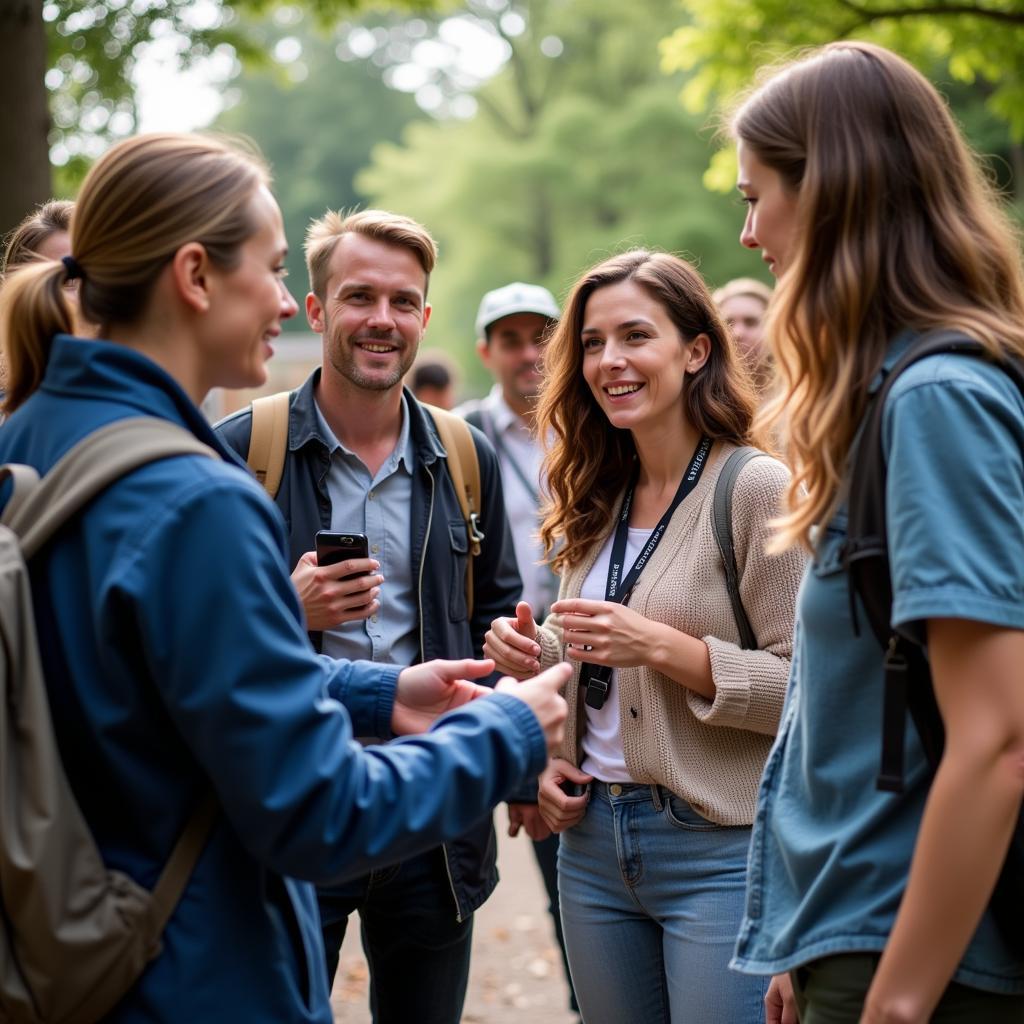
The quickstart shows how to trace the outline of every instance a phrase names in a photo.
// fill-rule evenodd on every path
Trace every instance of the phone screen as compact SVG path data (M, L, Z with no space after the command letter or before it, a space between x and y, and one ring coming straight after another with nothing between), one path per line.
M315 538L317 561L319 565L328 565L355 558L368 558L368 539L365 534L327 531L319 531ZM365 572L352 574L341 579L352 579L369 573Z

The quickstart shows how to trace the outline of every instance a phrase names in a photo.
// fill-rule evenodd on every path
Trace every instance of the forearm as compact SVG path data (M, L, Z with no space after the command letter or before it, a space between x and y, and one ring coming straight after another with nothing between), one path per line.
M958 965L985 909L1005 857L1022 798L1020 775L1008 754L986 758L945 757L932 784L916 845L906 892L868 997L864 1022L927 1022Z
M665 624L649 620L650 643L646 646L649 653L644 662L645 665L710 701L714 701L716 690L709 651L703 640L698 639Z

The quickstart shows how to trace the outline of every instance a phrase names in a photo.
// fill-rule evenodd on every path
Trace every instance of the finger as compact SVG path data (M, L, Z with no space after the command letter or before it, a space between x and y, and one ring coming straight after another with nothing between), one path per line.
M494 671L496 665L492 659L462 659L460 660L436 660L432 663L440 675L451 682L457 679L475 679L485 677Z
M380 563L376 559L368 558L358 558L356 559L349 559L327 565L320 566L320 570L325 577L334 580L341 580L344 576L355 575L361 575L373 573L380 568Z
M381 586L385 580L382 574L366 574L350 580L340 580L330 585L332 592L342 595L351 596L365 596L365 592L372 588Z
M589 600L579 598L575 599L565 599L557 601L551 606L551 610L559 615L576 614L590 616L598 614L606 609L609 602Z
M534 620L531 607L528 602L522 601L516 605L516 614L515 623L517 631L524 637L532 640L535 635L535 629Z
M496 620L492 627L492 632L505 644L512 650L535 657L540 654L540 648L533 638L520 632L517 627L517 620L506 619Z
M588 784L593 781L593 777L567 761L559 760L559 770L564 777L570 781L583 784ZM587 797L585 796L574 798L567 798L571 800L582 800L585 804Z
M567 683L573 672L572 666L565 662L560 662L535 676L534 681L550 686L552 690L558 690Z

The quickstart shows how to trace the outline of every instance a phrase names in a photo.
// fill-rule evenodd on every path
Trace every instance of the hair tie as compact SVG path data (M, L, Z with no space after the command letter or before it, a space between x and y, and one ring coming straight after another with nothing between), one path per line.
M67 280L84 279L85 275L84 270L73 256L68 255L63 257L61 261L65 268L67 273Z

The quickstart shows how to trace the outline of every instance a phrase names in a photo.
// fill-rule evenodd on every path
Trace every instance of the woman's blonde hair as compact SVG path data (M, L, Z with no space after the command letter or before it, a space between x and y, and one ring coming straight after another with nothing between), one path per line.
M159 274L181 246L189 242L201 242L214 264L228 270L237 265L240 245L256 230L249 203L257 187L268 182L267 173L257 157L217 138L185 134L153 134L130 138L110 148L89 171L77 200L71 228L73 261L25 265L11 273L0 292L0 340L6 364L5 412L12 412L38 388L44 373L53 336L73 331L72 314L62 287L72 274L68 262L81 277L78 299L84 321L99 325L101 333L116 325L133 324L143 311Z
M4 274L17 267L36 261L39 257L39 249L52 236L60 232L69 233L74 203L68 200L49 200L41 205L19 223L7 237L0 272Z
M732 119L731 132L796 195L797 233L765 325L782 388L764 410L764 424L777 431L795 470L787 491L787 512L777 522L776 548L798 543L810 548L812 527L827 522L837 507L848 452L867 403L867 389L894 335L903 329L956 328L980 340L993 355L1024 354L1024 283L1019 242L977 158L963 140L945 104L931 84L902 58L883 48L859 41L829 44L775 72L743 102Z
M683 259L670 254L637 249L594 265L573 287L561 318L544 346L544 378L537 410L537 430L547 447L544 469L549 495L540 534L555 571L578 564L592 545L607 534L613 507L630 474L637 451L630 431L613 427L594 398L582 374L583 349L581 335L586 304L595 290L629 280L644 288L664 309L685 342L704 332L711 340L710 354L704 366L687 380L682 399L688 420L704 435L741 444L754 443L752 423L756 400L750 379L699 273Z

